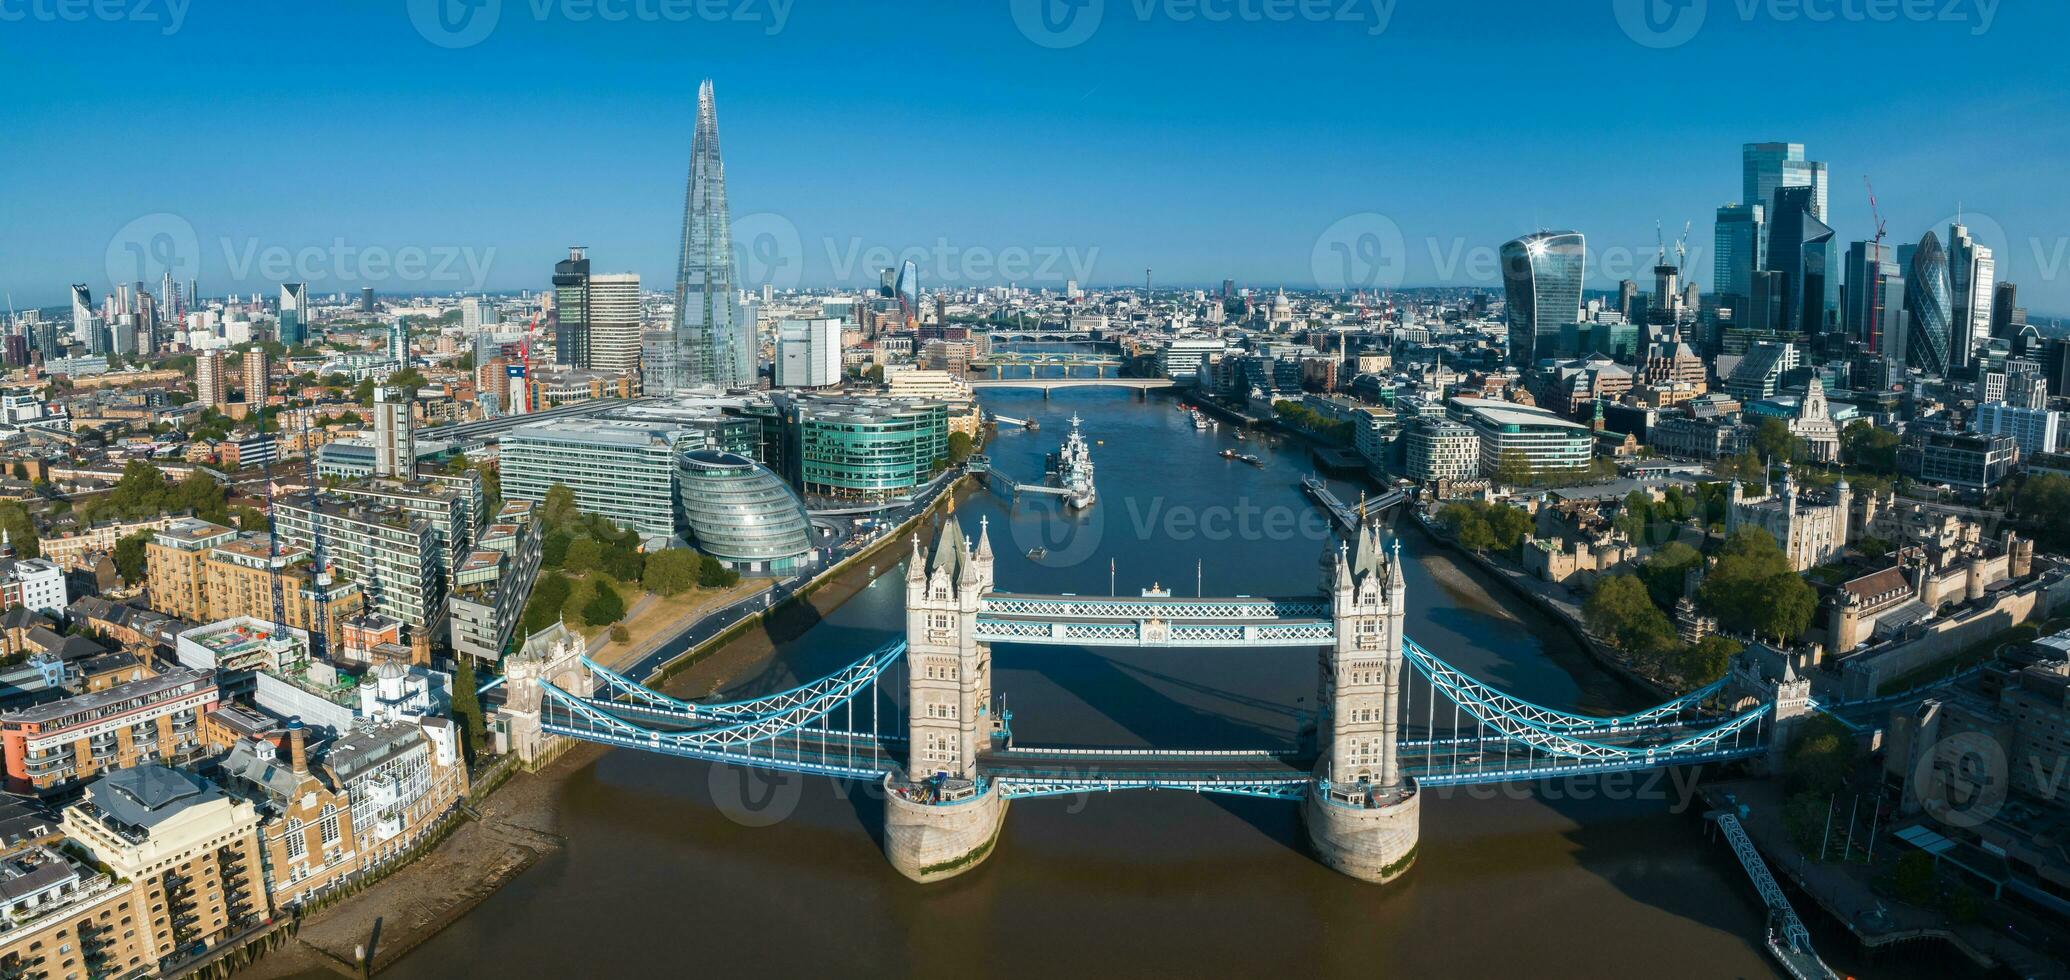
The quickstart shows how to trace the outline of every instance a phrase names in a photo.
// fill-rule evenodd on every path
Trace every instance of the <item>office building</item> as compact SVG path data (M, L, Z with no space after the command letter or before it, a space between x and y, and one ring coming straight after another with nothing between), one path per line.
M375 312L375 292L373 286L362 287L360 301L360 313L371 314Z
M1947 257L1934 233L1929 230L1916 246L1905 246L1900 249L1900 264L1905 268L1906 282L1905 307L1907 331L1904 344L1905 362L1931 376L1944 377L1957 364L1951 351L1952 296Z
M1995 259L1992 249L1975 241L1964 224L1959 221L1951 225L1947 254L1950 283L1950 370L1967 367L1973 362L1975 349L1990 340L1996 285Z
M882 398L810 397L796 399L785 406L787 438L793 442L785 457L792 470L785 475L806 497L879 501L905 496L932 478L947 461L948 404L938 402Z
M1890 247L1876 241L1851 243L1847 263L1844 324L1848 337L1870 352L1902 359L1902 328L1898 321L1903 312L1905 279Z
M1991 338L2011 340L2026 323L2025 311L2017 308L2017 286L2013 282L1996 282L1991 311Z
M1821 223L1829 221L1827 164L1804 159L1804 144L1780 142L1747 143L1743 147L1743 202L1773 206L1777 189L1792 187L1809 187L1810 214Z
M1506 463L1535 475L1588 469L1592 455L1593 435L1589 428L1543 408L1481 398L1454 398L1447 403L1447 417L1473 430L1478 440L1480 474L1496 478Z
M1581 320L1581 295L1586 263L1584 235L1573 231L1538 232L1503 244L1500 255L1505 287L1509 363L1526 370L1542 359L1574 355L1578 352L1558 350L1561 332Z
M673 331L680 349L674 388L702 386L743 387L752 383L754 350L745 343L754 326L744 318L737 295L728 207L712 83L708 79L700 85L697 117L688 176L676 289Z
M552 274L555 357L555 364L573 367L587 367L589 363L589 321L592 301L590 267L585 248L570 246L568 258L556 263Z
M1723 383L1724 391L1744 404L1775 397L1781 387L1784 374L1798 366L1800 355L1796 345L1789 343L1761 342L1746 352Z
M460 300L461 322L462 330L470 335L479 333L498 324L499 316L495 303L485 296L468 296Z
M261 922L273 912L264 890L257 832L260 820L252 803L231 800L219 788L189 773L153 763L106 774L87 786L84 800L65 808L60 826L64 834L122 880L133 884L139 908L151 908L151 915L139 916L134 926L161 961L214 944Z
M680 499L686 523L699 550L730 565L754 572L785 572L812 557L812 528L804 503L776 474L746 456L715 450L695 450L681 454L679 471Z
M637 373L641 366L642 313L639 275L630 273L592 275L589 280L589 301L587 351L589 360L581 365L598 371L620 373Z
M306 344L309 338L309 327L312 311L309 305L306 283L286 283L281 286L279 296L277 338L281 344L291 347Z
M2019 448L2013 436L1934 430L1908 431L1897 451L1899 473L1927 484L1938 484L1961 490L1988 490L1998 485L2010 474L2018 458Z
M840 321L826 318L810 319L785 319L779 324L775 357L772 362L774 387L782 388L824 388L840 384L843 376Z
M1228 345L1219 338L1175 338L1164 343L1157 353L1158 370L1160 374L1175 381L1192 380L1199 377L1203 363L1221 355Z
M1767 328L1817 337L1837 329L1840 303L1839 257L1833 231L1815 213L1817 188L1806 186L1783 186L1774 192L1766 268L1782 276L1782 321Z
M5 751L7 788L10 792L48 796L62 793L99 774L156 760L185 761L200 751L199 720L219 703L219 691L213 674L204 670L175 669L95 691L0 713L0 745Z
M2023 459L2039 453L2055 452L2059 444L2060 412L2040 407L2018 407L2001 402L1986 402L1976 406L1971 415L1970 431L1974 433L2010 436L2017 445Z
M503 435L501 443L501 482L505 499L543 503L550 488L559 483L570 488L580 510L602 516L653 541L665 542L677 536L677 500L675 491L676 447L683 434L670 426L654 423L584 419L522 426Z
M96 341L100 328L100 318L95 314L89 286L82 283L71 284L71 297L73 336L75 343L92 346Z
M1407 475L1412 479L1425 482L1465 479L1476 475L1480 471L1479 438L1473 429L1459 423L1438 419L1415 419L1405 429L1405 458Z

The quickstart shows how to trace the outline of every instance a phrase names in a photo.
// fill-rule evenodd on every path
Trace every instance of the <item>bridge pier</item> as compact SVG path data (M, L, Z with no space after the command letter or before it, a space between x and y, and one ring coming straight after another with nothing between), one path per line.
M893 784L894 776L887 777L884 852L895 869L914 882L927 883L944 880L974 869L991 853L1003 824L1007 804L996 785L987 785L983 792L953 803L922 802L905 797Z
M1375 806L1341 799L1327 790L1322 781L1315 781L1304 803L1304 823L1319 861L1334 870L1360 880L1378 884L1390 882L1404 874L1414 863L1420 837L1420 793L1411 785L1398 800Z

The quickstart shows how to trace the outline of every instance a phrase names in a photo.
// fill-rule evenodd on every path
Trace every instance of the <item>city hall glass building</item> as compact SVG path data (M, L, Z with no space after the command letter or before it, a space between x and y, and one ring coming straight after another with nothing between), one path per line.
M812 549L809 518L803 502L778 476L744 455L712 450L694 450L679 455L679 489L682 512L698 549L730 565L757 570L785 571L809 557Z

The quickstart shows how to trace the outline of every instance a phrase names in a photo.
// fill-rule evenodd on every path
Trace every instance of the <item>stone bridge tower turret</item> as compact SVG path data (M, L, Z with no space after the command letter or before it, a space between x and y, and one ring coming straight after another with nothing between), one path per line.
M895 868L913 880L925 882L952 877L977 866L990 851L1003 820L1005 800L978 768L979 756L989 745L993 728L990 647L977 639L977 617L985 594L992 590L994 557L984 521L973 545L952 518L943 525L930 557L915 537L906 580L908 761L906 773L887 775L885 853Z
M1412 863L1420 832L1420 796L1399 762L1401 693L1407 676L1403 656L1406 586L1398 544L1391 559L1383 555L1371 529L1361 529L1355 555L1348 561L1341 546L1328 587L1334 623L1334 643L1321 654L1319 669L1318 762L1304 816L1320 859L1339 871L1366 881L1385 882L1401 875Z

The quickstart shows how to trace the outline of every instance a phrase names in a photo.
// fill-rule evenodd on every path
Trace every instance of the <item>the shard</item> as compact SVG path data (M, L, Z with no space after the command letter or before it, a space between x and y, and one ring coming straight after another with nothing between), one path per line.
M742 342L742 312L737 295L728 210L712 83L708 79L700 85L698 112L687 182L673 328L678 353L671 388L704 386L741 387L753 383L750 355Z

